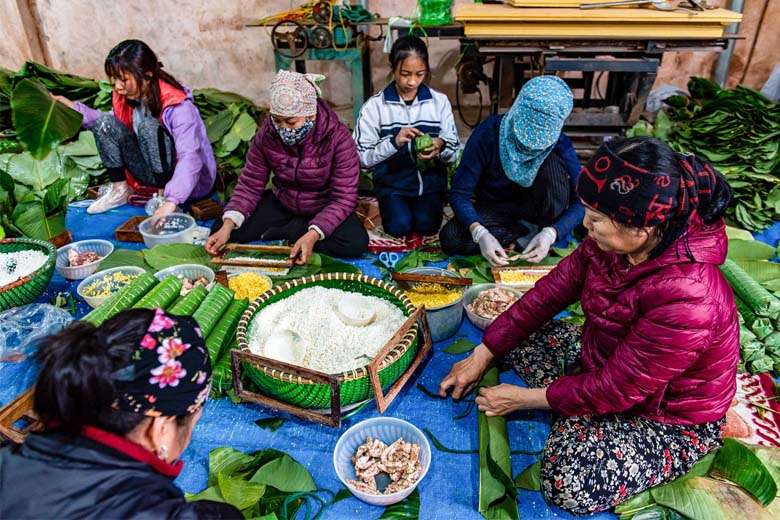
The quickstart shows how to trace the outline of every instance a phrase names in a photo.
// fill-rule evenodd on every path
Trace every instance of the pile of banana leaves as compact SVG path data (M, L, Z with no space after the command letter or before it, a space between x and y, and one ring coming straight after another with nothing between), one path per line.
M205 122L209 138L213 146L218 165L219 177L216 189L223 198L229 197L245 160L247 150L259 123L266 115L267 109L256 105L249 99L234 93L210 88L193 90L194 101ZM109 111L111 107L111 85L105 80L98 81L60 72L34 62L28 62L17 72L0 69L0 153L19 153L25 149L18 140L11 116L11 101L14 91L24 79L34 80L53 95L61 95L102 111ZM99 183L102 179L95 178L93 184Z
M230 196L243 166L249 145L257 130L257 124L265 117L267 110L255 105L248 99L237 94L210 89L200 89L193 92L194 98L205 124L208 137L214 149L218 169L217 190L224 201Z
M780 104L773 102L755 90L739 86L734 89L727 90L704 78L692 78L688 84L689 96L672 96L665 101L667 107L658 114L654 125L641 121L628 132L628 136L651 135L665 141L676 151L693 152L709 160L728 180L734 192L735 199L727 214L729 220L748 230L761 230L780 218Z

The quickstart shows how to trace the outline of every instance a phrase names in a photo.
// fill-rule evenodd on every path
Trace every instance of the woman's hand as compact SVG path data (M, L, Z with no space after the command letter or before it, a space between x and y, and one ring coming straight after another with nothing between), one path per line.
M525 388L508 384L500 384L492 387L484 387L480 389L476 401L479 410L483 412L488 416L503 416L518 410L549 409L550 407L547 401L545 388Z
M320 237L316 230L311 229L297 240L293 246L290 254L290 258L295 259L295 263L299 265L305 265L311 257L314 246Z
M175 203L168 201L166 201L157 208L152 216L155 226L162 226L163 222L163 219L175 211L177 207Z
M68 107L72 109L75 109L75 103L67 98L63 96L59 95L52 95L53 98L57 101L64 104Z
M231 232L235 227L235 223L228 218L223 221L223 226L209 237L205 245L205 249L210 255L214 256L218 255L223 246L228 242Z
M442 397L446 397L447 391L451 389L452 398L457 400L466 395L476 386L493 359L493 355L484 344L480 344L475 349L470 356L454 364L448 375L441 381L438 394Z
M403 127L396 136L394 140L397 148L399 148L407 144L416 137L423 135L421 131L415 128L411 127Z
M419 159L427 160L435 158L439 156L444 146L444 142L441 138L435 137L433 139L433 144L429 147L423 150L419 155Z

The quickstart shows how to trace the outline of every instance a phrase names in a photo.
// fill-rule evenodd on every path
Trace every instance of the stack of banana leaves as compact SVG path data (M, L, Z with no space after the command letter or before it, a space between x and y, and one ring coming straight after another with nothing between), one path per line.
M722 89L712 81L702 78L692 78L688 84L689 96L673 96L667 99L665 109L659 112L654 125L641 121L628 132L628 136L651 135L665 141L678 152L693 152L710 161L728 180L734 192L735 200L727 214L731 222L749 230L761 230L780 219L780 104L773 102L755 90L740 86L733 89Z

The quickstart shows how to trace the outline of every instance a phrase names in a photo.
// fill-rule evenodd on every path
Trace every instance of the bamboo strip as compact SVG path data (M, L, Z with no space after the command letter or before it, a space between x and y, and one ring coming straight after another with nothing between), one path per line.
M502 5L465 4L457 7L454 13L455 20L460 22L481 21L519 21L528 22L533 21L562 22L566 21L575 22L638 22L685 23L717 23L725 25L742 21L742 15L733 11L722 9L709 10L693 14L684 12L671 12L648 9L614 9L608 8L583 10L575 8L518 8Z
M724 26L717 24L690 24L673 26L664 24L612 23L587 24L581 23L530 23L526 24L518 22L502 23L497 22L487 23L477 23L471 22L464 25L464 36L490 38L504 37L515 38L521 37L552 38L611 39L651 38L656 40L671 39L706 39L723 37L725 30Z

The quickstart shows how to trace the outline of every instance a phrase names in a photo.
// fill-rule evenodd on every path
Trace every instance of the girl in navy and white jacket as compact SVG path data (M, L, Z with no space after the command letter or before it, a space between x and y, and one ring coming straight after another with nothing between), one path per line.
M416 233L428 235L437 233L441 223L443 206L446 199L447 182L446 165L456 160L460 144L449 98L424 83L430 72L427 48L422 40L415 36L404 36L396 41L391 50L390 59L394 80L382 91L374 95L363 106L353 136L356 142L362 168L373 169L373 181L378 200L384 231L391 235L400 237ZM418 155L417 159L429 160L430 167L418 168L414 151L414 139L424 134L433 136L433 144Z

